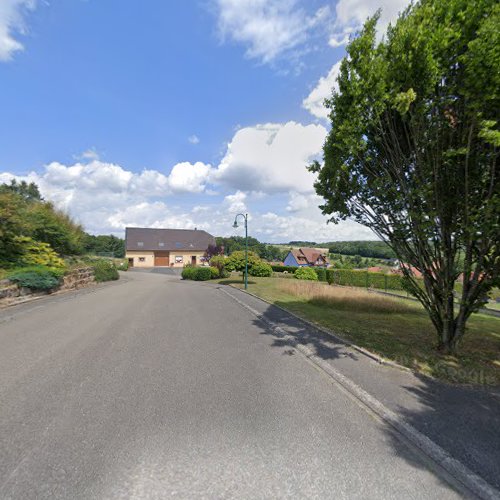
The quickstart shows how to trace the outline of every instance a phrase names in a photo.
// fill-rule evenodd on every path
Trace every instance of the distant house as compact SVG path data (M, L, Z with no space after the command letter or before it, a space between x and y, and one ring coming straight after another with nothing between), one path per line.
M328 267L329 261L326 253L314 248L302 248L298 249L294 249L290 250L284 261L284 265L296 267Z
M203 263L203 256L209 245L215 245L215 238L205 231L201 230L141 228L131 228L126 228L125 238L126 256L131 267L182 267L186 264L198 265Z

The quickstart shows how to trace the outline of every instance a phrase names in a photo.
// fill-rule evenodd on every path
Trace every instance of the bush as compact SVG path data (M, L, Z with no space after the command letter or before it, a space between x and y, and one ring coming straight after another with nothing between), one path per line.
M116 266L118 270L125 271L127 271L129 267L128 261L127 259L123 259L118 262Z
M33 266L15 271L8 275L8 279L19 286L29 288L33 290L51 290L59 286L64 273L62 269L43 267L45 266Z
M116 267L112 261L107 260L103 259L98 259L100 260L95 260L92 264L94 271L95 280L98 282L110 281L119 279L119 275Z
M38 242L29 237L23 236L19 236L16 238L22 248L22 255L19 260L21 264L29 266L43 266L63 269L65 266L64 260L60 258L48 243Z
M309 267L298 267L294 273L295 278L303 280L311 280L316 281L318 280L318 276L314 269Z
M200 268L195 268L193 274L193 279L196 281L203 281L210 280L212 277L212 272L210 267L198 267Z
M184 280L191 280L193 279L194 273L196 268L189 266L187 266L183 268L181 275Z
M273 271L272 267L268 264L262 261L261 261L254 263L250 269L249 270L249 275L253 276L262 277L268 277L272 276Z
M234 251L230 256L225 259L225 268L229 271L243 271L245 267L245 251ZM256 253L249 251L248 254L248 268L250 269L254 263L261 261Z
M222 278L226 276L227 274L225 267L225 257L222 255L215 255L211 257L210 262L210 266L218 269L219 275Z
M318 277L318 280L323 282L327 281L326 273L326 269L322 268L315 268L315 271Z
M182 272L182 278L186 280L205 281L219 277L219 272L217 268L213 267L197 267L186 266Z

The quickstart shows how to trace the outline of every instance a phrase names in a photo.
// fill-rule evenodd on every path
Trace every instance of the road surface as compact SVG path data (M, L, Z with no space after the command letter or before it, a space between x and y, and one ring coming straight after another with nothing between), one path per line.
M301 354L276 340L253 315L214 286L182 281L173 276L129 272L120 282L10 308L0 311L0 498L26 499L61 498L364 498L458 498L465 494L447 482L443 471L401 440Z

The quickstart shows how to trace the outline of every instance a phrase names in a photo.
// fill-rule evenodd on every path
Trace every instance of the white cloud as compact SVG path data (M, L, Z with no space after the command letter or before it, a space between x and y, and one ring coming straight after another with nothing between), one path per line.
M228 145L226 153L220 164L214 172L212 178L214 182L218 182L243 191L262 191L266 193L293 191L304 192L312 191L315 176L306 170L306 166L319 154L326 136L326 129L320 125L311 124L306 126L295 122L289 122L285 124L266 124L243 128L237 131Z
M198 193L204 191L212 166L199 162L192 164L188 162L183 162L175 165L172 169L168 179L171 190L178 192L185 192Z
M33 172L24 177L16 178L35 182L39 185L42 195L67 211L91 233L102 234L113 233L122 236L125 226L134 226L206 229L213 234L226 236L242 232L232 228L235 213L249 211L249 233L266 242L284 242L303 239L315 241L324 241L354 239L373 239L373 235L369 230L349 221L337 225L327 224L318 207L322 200L313 193L305 194L292 191L289 195L290 212L278 213L269 210L268 198L261 193L248 194L240 190L206 204L183 209L174 204L176 199L171 193L166 176L154 170L148 170L141 173L129 172L118 165L93 161L87 164L78 163L68 166L55 162L48 165L39 173ZM10 182L14 175L5 172L0 174L0 182Z
M23 34L27 33L24 21L24 16L27 10L33 10L36 6L36 0L0 0L0 61L7 61L11 60L15 52L23 50L23 46L21 42L15 38L15 33Z
M95 147L93 147L88 149L82 153L77 155L74 155L74 159L79 160L99 160L100 156L98 152Z
M331 36L329 43L332 47L337 47L346 44L349 39L349 35L355 31L359 30L368 17L373 16L378 9L382 9L378 25L378 33L380 38L385 31L389 24L397 19L399 13L410 4L410 0L379 0L375 2L372 0L339 0L336 6L336 19L334 25L334 30Z
M342 46L348 43L350 35L360 29L367 18L373 15L380 7L381 13L378 25L378 35L380 39L390 23L395 21L402 10L410 4L409 0L380 0L376 2L369 0L339 0L336 6L336 18L333 31L328 44L334 48ZM321 77L311 92L302 102L302 106L318 119L328 119L328 111L323 104L325 99L331 96L333 89L338 89L337 79L340 69L340 60L332 66L327 75Z
M224 203L227 207L229 212L235 212L233 213L244 212L248 209L247 208L245 201L247 197L246 193L238 190L237 192L231 195L227 195L224 199Z
M314 116L318 118L327 119L329 111L324 105L324 100L332 95L333 89L338 90L337 78L339 74L341 61L339 61L333 66L325 77L321 77L316 86L303 101L302 105L306 109Z
M270 212L263 214L254 224L259 223L261 232L270 236L272 242L286 242L296 240L306 240L319 242L330 241L341 241L371 239L376 239L373 233L368 229L352 221L344 221L336 225L330 224L326 224L326 218L322 216L319 211L314 217L308 216L285 216Z
M310 207L310 201L311 196L310 196L295 192L289 192L289 200L288 204L286 208L287 211L293 213L302 211ZM318 198L320 197L315 197Z
M296 0L216 0L218 15L218 29L223 39L229 37L238 42L248 46L246 55L251 58L256 58L265 63L270 63L282 54L303 45L307 40L310 30L319 24L324 23L329 16L329 9L325 7L317 11L314 16L309 16L302 8L298 7Z
M194 145L198 144L200 141L200 139L194 134L188 137L188 142Z

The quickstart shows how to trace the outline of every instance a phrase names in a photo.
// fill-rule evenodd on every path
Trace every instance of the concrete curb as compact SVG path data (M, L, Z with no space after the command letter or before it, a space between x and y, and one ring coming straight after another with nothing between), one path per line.
M351 380L342 374L326 362L314 354L312 350L298 342L282 328L267 318L262 314L222 288L218 289L228 296L263 322L273 333L287 341L296 349L366 407L421 451L453 478L460 485L479 498L485 500L497 500L500 496L500 492L452 456L442 448L407 422L400 416L388 408ZM249 294L265 302L254 294ZM316 325L309 323L316 329Z

